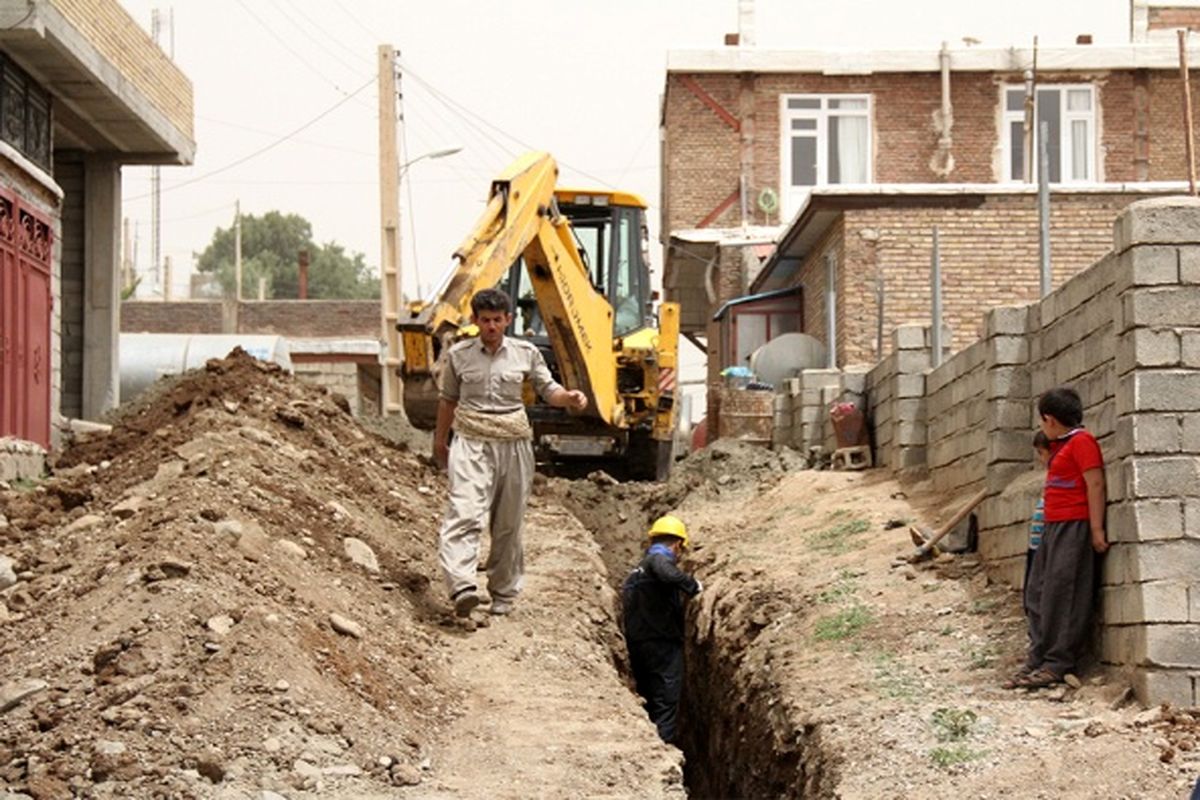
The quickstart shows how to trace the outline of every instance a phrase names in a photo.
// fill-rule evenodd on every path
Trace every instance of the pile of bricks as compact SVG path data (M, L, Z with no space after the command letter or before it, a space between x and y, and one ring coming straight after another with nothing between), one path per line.
M801 371L798 377L785 380L777 389L775 396L774 426L772 442L775 447L792 447L808 457L813 465L823 463L836 447L829 409L834 403L851 402L865 411L866 373L865 368L850 368L846 370L830 369L814 369Z
M4 436L0 441L0 481L7 482L40 478L45 473L46 451L35 443Z
M926 374L931 364L932 348L929 326L901 325L893 331L893 352L866 374L866 384L873 424L877 465L897 472L925 467L927 462L927 437ZM951 341L947 334L943 340Z

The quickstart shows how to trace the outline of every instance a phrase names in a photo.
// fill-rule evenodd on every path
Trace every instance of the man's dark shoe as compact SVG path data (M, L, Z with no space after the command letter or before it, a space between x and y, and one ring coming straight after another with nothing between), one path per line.
M456 594L453 598L454 609L456 616L464 618L470 616L471 612L480 602L480 598L475 589L465 589Z

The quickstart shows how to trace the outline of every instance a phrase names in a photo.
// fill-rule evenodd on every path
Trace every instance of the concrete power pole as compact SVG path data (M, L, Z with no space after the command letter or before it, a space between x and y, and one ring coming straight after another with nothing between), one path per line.
M378 47L380 205L381 217L381 254L380 271L382 340L385 345L381 385L381 412L384 417L402 410L402 387L399 374L401 346L397 326L402 299L399 240L400 213L399 196L399 174L396 51L391 45L385 44Z
M234 238L235 293L235 300L241 301L242 297L242 256L240 200L236 200L235 205Z

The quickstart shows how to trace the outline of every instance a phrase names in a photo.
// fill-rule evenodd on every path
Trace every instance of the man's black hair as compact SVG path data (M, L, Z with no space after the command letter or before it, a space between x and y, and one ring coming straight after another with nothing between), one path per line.
M1064 387L1058 387L1048 391L1041 396L1038 401L1038 413L1042 416L1051 416L1067 428L1075 428L1081 424L1083 409L1081 399L1077 392L1072 389Z
M484 312L502 312L508 314L512 314L512 302L508 294L499 289L486 289L475 293L471 300L471 307L473 314L478 315Z
M1050 443L1049 439L1043 431L1038 430L1033 437L1033 444L1034 448L1042 450L1050 450Z

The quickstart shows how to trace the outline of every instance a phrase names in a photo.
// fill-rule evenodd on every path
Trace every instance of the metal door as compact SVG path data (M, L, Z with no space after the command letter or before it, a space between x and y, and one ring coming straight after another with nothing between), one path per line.
M22 203L13 195L0 190L0 435L12 435L48 447L50 442L51 370L50 334L52 305L51 288L52 229L44 217Z

